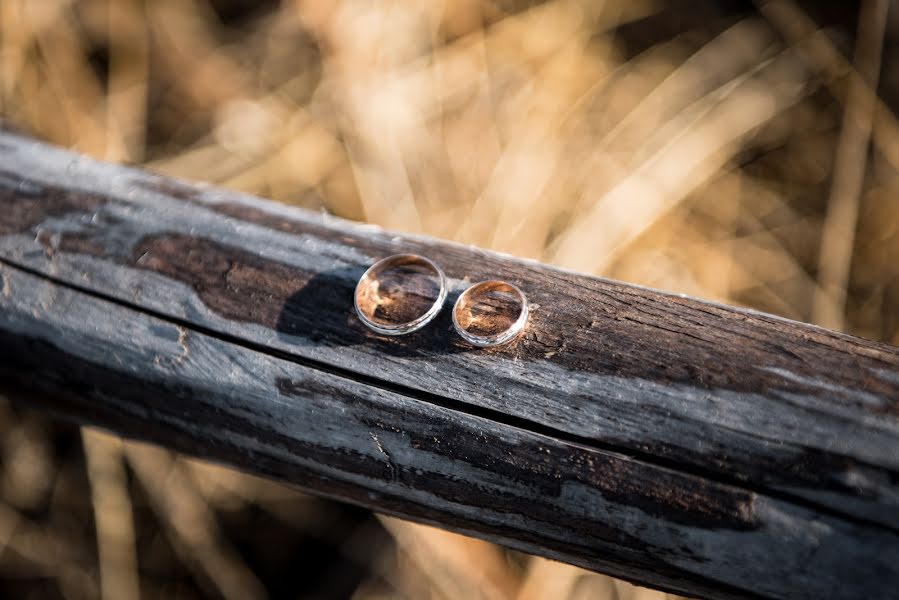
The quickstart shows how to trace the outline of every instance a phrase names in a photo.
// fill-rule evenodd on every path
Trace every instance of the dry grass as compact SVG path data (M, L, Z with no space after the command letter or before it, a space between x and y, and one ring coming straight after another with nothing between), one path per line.
M730 12L713 3L667 4L659 1L433 2L154 0L3 0L0 4L0 115L34 134L101 158L138 164L172 175L202 180L400 230L427 233L649 286L756 308L899 344L899 126L889 106L899 98L899 69L888 50L899 41L897 19L881 0L827 9L780 0ZM278 594L261 559L229 540L235 516L259 509L300 536L328 539L338 550L339 564L362 565L356 598L660 598L664 596L549 561L517 555L480 542L390 519L367 523L332 540L342 520L333 506L254 478L87 431L73 450L66 428L4 407L0 521L0 573L9 588L40 598L51 588L66 598L163 597L259 597ZM366 549L385 529L395 542L378 557Z

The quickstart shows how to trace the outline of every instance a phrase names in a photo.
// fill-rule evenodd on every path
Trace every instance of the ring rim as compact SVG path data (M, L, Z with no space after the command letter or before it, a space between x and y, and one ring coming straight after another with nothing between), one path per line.
M447 286L446 277L442 269L430 259L420 255L408 253L387 256L375 262L360 277L354 291L354 305L357 315L362 323L371 330L382 335L391 336L405 335L417 331L433 320L442 308L447 296ZM425 265L435 273L439 281L440 289L436 299L426 312L410 321L392 325L387 325L375 322L364 313L359 305L359 295L364 285L370 282L373 278L390 268L396 266L421 263Z
M466 341L475 346L485 348L506 344L514 340L524 329L529 317L529 304L527 298L520 288L510 282L499 280L486 280L474 284L467 288L455 301L452 312L452 322L457 333ZM476 335L466 331L459 322L457 315L461 305L474 293L484 288L501 284L517 295L521 303L521 307L519 315L515 322L504 331L491 335Z

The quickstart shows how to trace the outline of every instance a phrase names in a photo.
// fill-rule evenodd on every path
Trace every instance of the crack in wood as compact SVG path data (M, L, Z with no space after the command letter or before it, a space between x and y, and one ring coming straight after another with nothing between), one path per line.
M167 355L157 355L154 360L156 365L170 369L176 368L189 358L190 354L190 350L188 343L189 330L185 326L177 325L178 336L177 343L180 350L179 354L173 356Z
M369 432L369 434L379 452L384 456L390 470L390 479L394 482L397 478L397 469L390 455L386 450L374 432Z

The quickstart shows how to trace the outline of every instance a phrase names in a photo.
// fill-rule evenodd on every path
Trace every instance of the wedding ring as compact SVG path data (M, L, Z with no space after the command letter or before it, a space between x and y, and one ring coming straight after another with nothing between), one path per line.
M523 331L529 315L529 309L527 299L521 290L513 284L502 281L491 280L478 283L470 287L461 294L454 305L452 316L453 325L460 336L468 342L479 347L492 347L510 342Z
M423 327L436 316L444 304L447 293L446 278L442 270L432 261L422 256L411 254L397 254L377 261L362 275L355 289L354 304L358 317L367 327L380 334L394 336L411 333Z

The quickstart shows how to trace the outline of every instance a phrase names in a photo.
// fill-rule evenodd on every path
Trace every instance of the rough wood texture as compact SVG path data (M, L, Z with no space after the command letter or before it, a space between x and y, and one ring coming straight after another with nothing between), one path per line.
M146 173L98 163L4 132L0 136L0 389L48 404L62 414L289 481L308 489L469 533L662 588L711 597L885 597L899 589L899 349L767 315L655 292L433 240L391 234L224 191L179 183ZM501 277L519 285L536 306L526 333L515 345L486 351L469 348L453 334L446 309L430 327L410 336L383 339L368 332L352 315L352 287L364 268L383 255L409 251L425 254L442 264L452 284L451 302L468 281Z

